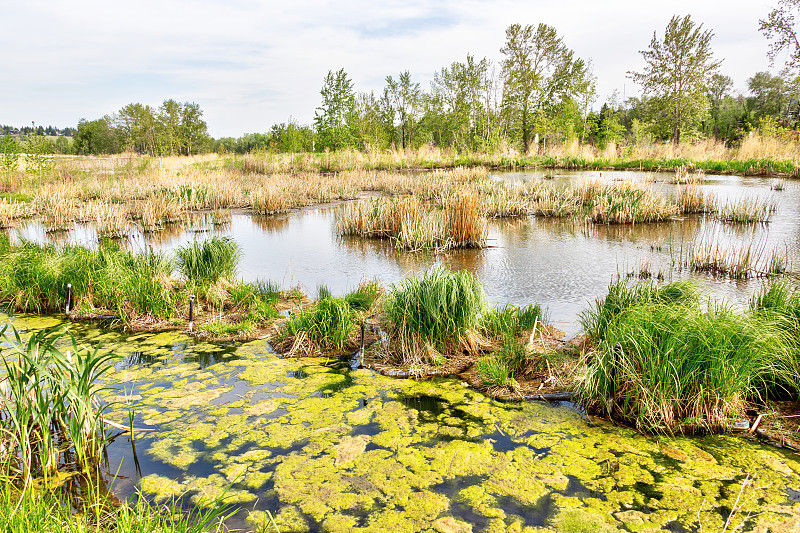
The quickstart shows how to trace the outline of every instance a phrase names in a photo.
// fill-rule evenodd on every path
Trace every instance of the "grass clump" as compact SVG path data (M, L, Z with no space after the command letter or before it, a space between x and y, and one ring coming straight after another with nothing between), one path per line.
M352 310L359 312L365 312L372 308L373 305L382 292L381 284L376 280L366 282L362 282L357 289L347 294L344 298Z
M788 355L785 338L777 328L751 314L740 314L722 306L702 307L681 302L668 303L645 301L631 306L616 315L606 326L582 390L585 401L607 411L613 416L642 430L665 433L726 430L732 422L743 417L748 402L764 397L774 384L774 362Z
M150 315L165 319L174 313L177 303L170 279L172 269L169 260L162 254L152 252L142 255L136 255L124 250L117 243L103 242L97 250L72 245L63 249L27 242L17 247L0 242L0 300L15 310L36 313L63 311L67 308L68 284L72 284L73 308L84 314L92 314L100 310L113 310L125 321L136 315Z
M608 325L619 315L627 309L636 305L648 302L666 304L673 304L696 303L699 296L699 291L693 283L686 281L673 282L665 285L660 285L653 283L646 283L632 284L624 280L619 280L611 283L605 298L596 302L592 308L581 313L580 323L590 338L597 342L603 341Z
M394 338L402 358L407 361L419 361L422 354L432 349L443 350L449 344L461 342L469 330L474 330L479 326L480 316L485 307L485 294L482 287L473 275L464 271L452 272L443 268L434 268L417 277L408 278L391 287L386 297L384 311L390 333Z
M469 328L475 328L478 324L480 313L485 306L485 294L479 283L473 275L465 271L451 272L443 268L435 268L426 272L420 277L408 278L393 286L388 294L385 309L386 317L396 330L410 336L417 336L424 341L439 346L447 339L457 338Z
M520 307L512 305L508 305L502 308L495 308L483 314L481 318L481 328L484 333L491 336L516 336L525 331L529 331L542 325L545 318L541 305L527 305Z
M733 203L726 203L719 206L714 213L715 218L721 221L731 223L764 223L768 222L772 214L777 210L775 203L756 199L744 199Z
M515 376L526 368L529 361L529 356L525 347L519 340L508 335L504 340L500 350L492 354L484 356L478 359L475 364L476 371L486 385L493 386L512 387L516 385Z
M278 337L278 341L291 337L298 339L301 335L306 337L316 346L322 348L334 348L338 350L343 350L347 344L350 334L355 328L354 313L345 299L327 297L318 300L315 304L292 315L284 325Z
M236 510L219 499L202 509L195 507L187 512L183 511L177 499L159 508L151 506L142 498L120 504L113 496L101 493L101 489L93 484L82 487L78 510L73 509L73 502L68 501L61 490L49 487L41 488L20 488L8 479L0 477L0 522L4 527L3 531L14 532L83 533L87 532L144 533L202 533L226 530L224 523Z
M237 243L232 238L215 236L210 239L202 241L196 241L189 245L181 247L176 250L176 265L179 272L186 278L187 282L202 285L216 282L222 279L234 279L241 256L241 251Z
M76 464L83 473L94 475L109 438L103 416L106 408L100 405L99 395L104 389L95 381L112 368L114 358L112 354L77 346L73 337L71 352L63 353L55 347L55 342L65 334L54 330L43 330L33 335L24 343L16 331L9 337L2 329L0 336L10 347L0 351L0 356L5 376L0 382L0 457L0 471L26 485L33 478L50 478Z
M800 370L796 329L800 315L800 294L781 281L764 289L752 302L751 312L738 312L719 304L702 304L694 286L681 282L660 286L644 283L637 286L617 282L610 285L608 296L582 315L582 324L597 349L580 390L586 403L642 430L664 433L728 430L732 422L745 417L745 409L751 402L762 401L775 394L797 394Z

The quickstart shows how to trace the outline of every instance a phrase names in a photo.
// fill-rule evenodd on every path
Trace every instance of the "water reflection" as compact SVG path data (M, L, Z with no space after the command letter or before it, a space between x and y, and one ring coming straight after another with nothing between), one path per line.
M718 243L722 246L751 247L755 250L788 252L794 270L798 269L797 253L800 248L800 181L786 181L784 191L771 191L772 178L709 176L698 188L723 202L755 197L773 200L778 208L768 224L744 225L723 224L710 217L688 216L672 222L629 225L595 225L569 219L523 218L491 221L487 250L457 250L443 254L398 252L388 240L340 237L335 234L335 206L275 216L251 216L241 213L200 213L185 217L181 224L170 224L162 231L144 234L134 229L124 244L134 250L154 249L168 251L191 241L217 235L232 236L243 248L240 276L245 280L270 279L285 287L299 286L311 295L320 284L329 287L334 294L343 294L357 287L362 280L376 278L389 284L437 264L475 273L484 285L491 301L498 303L544 303L557 326L571 334L577 332L579 311L605 293L612 278L647 267L655 273L662 271L667 279L693 277L702 281L710 294L744 305L762 281L730 281L675 270L691 242ZM558 171L546 184L563 188L585 179L617 180L630 179L643 182L665 194L676 194L672 173L622 172L580 172ZM67 242L96 246L97 234L90 226L75 224L64 238ZM39 242L54 242L57 236L47 234L33 221L16 230L9 230L16 236ZM498 174L495 180L543 180L543 171Z

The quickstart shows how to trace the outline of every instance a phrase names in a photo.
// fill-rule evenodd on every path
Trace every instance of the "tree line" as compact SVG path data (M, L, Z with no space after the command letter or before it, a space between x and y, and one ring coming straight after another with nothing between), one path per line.
M495 151L514 148L526 153L561 144L590 144L601 149L611 146L715 138L733 146L754 130L769 136L797 129L800 121L800 47L794 31L794 16L800 9L800 0L782 0L758 26L770 43L769 61L773 62L781 52L789 52L785 67L777 76L766 71L756 73L747 80L747 93L733 93L733 80L724 74L711 46L713 32L694 22L690 16L673 16L662 33L655 32L647 49L641 51L644 69L628 72L628 77L642 88L641 95L621 101L616 91L596 110L597 80L590 60L578 57L553 27L545 24L529 25L511 24L507 29L499 63L469 55L438 70L426 90L408 71L386 77L382 91L358 92L345 69L327 72L320 91L321 101L311 124L300 124L295 118L272 126L267 133L249 133L237 138L210 139L199 105L166 100L157 108L141 104L129 104L116 113L91 121L81 120L73 135L72 152L80 154L116 153L130 151L151 155L185 155L209 151L245 153L255 151L294 152L357 149L363 150L414 149L426 145L463 151Z
M648 48L640 52L645 64L642 70L628 72L628 77L642 88L641 95L622 101L616 92L596 110L597 80L590 61L577 57L552 25L509 25L500 63L470 55L437 71L427 91L406 71L387 77L382 92L357 92L346 70L329 71L323 81L320 106L315 110L313 125L301 125L294 121L275 125L270 132L215 140L215 150L243 153L259 149L279 152L346 149L381 150L393 147L404 149L427 145L464 151L494 151L512 146L524 152L564 143L590 144L604 150L609 145L693 141L711 137L734 146L753 131L772 136L800 128L800 47L794 35L793 14L800 10L800 0L783 0L758 27L771 42L770 59L785 49L791 53L785 69L776 75L762 70L747 80L747 92L734 92L732 78L723 74L710 46L714 32L694 23L690 16L672 17L662 34L654 33Z

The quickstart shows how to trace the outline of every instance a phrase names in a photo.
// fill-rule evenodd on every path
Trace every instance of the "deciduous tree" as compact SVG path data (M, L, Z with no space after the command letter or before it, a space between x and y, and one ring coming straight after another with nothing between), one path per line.
M710 44L714 32L702 29L702 24L697 26L688 15L682 18L674 15L667 25L663 39L659 39L654 31L649 49L641 51L646 64L642 71L628 73L631 78L642 86L644 95L648 100L651 118L662 134L671 131L672 143L679 144L682 130L694 126L708 113L709 103L706 94L711 76L717 72L720 62L714 60Z

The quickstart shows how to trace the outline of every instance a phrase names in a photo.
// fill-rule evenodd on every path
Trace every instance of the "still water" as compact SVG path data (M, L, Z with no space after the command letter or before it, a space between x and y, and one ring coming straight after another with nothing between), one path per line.
M795 455L746 438L720 435L690 438L648 436L593 418L571 404L502 404L449 379L418 382L388 378L366 370L325 367L320 360L277 358L265 341L236 344L208 344L177 332L128 334L84 324L69 325L79 342L113 351L121 358L105 378L108 400L132 404L138 432L135 449L126 435L110 445L106 466L112 492L123 499L139 492L149 499L164 503L177 496L186 508L224 494L241 509L230 524L247 530L273 531L267 512L272 514L280 531L453 531L720 531L736 505L743 505L731 524L747 530L797 530L800 526L800 462ZM493 303L542 303L549 309L552 323L571 334L579 332L578 315L593 300L604 295L609 281L646 263L672 280L692 274L672 268L677 253L694 239L716 239L726 243L751 243L765 249L800 250L800 182L786 182L784 192L770 191L771 179L711 176L702 187L722 198L773 198L778 208L770 223L747 227L723 225L709 218L692 217L668 223L627 226L591 226L578 221L531 218L491 222L489 248L440 254L395 252L389 242L335 236L336 206L309 209L278 217L252 217L246 214L203 214L151 237L134 233L127 244L132 248L166 250L213 234L231 236L243 247L240 275L246 280L271 279L286 287L300 285L313 296L320 283L342 294L364 279L378 278L388 284L437 264L476 273ZM743 305L761 281L731 281L696 275L710 295ZM60 324L59 319L0 315L0 324L10 324L26 333ZM94 247L98 241L92 228L77 225L64 239ZM41 241L51 239L34 222L18 232L21 237ZM561 185L601 173L564 173L552 181ZM673 195L670 175L655 175L654 187ZM602 179L643 179L641 174L603 172ZM542 174L524 173L497 176L506 180L542 179ZM108 417L127 424L127 411L120 406Z
M270 279L285 287L299 286L313 298L320 284L340 295L355 288L363 280L377 278L387 285L437 264L470 271L482 282L492 303L541 304L547 307L552 324L571 335L579 333L579 312L605 294L610 280L646 266L656 276L660 271L667 280L694 277L702 283L710 297L724 299L736 305L744 305L763 282L757 279L731 281L679 270L681 252L692 242L715 242L758 250L766 257L772 250L788 255L791 271L800 269L800 181L786 181L784 191L771 190L777 179L709 175L700 190L713 193L720 203L746 198L773 201L777 209L768 224L728 225L707 217L690 216L671 222L631 225L595 225L576 220L533 217L490 221L489 247L481 250L462 250L443 253L395 251L390 241L337 236L335 229L336 206L308 209L273 217L257 217L246 214L204 214L188 217L183 225L174 225L163 232L145 236L134 231L127 245L134 250L170 250L191 241L214 235L232 236L242 247L243 255L239 273L244 280ZM634 172L580 172L561 172L548 182L561 187L586 179L619 180L653 180L651 187L666 195L674 195L677 187L669 182L673 174L649 174ZM91 227L77 225L62 239L90 246L96 245L97 235ZM499 173L494 180L542 180L542 172ZM41 227L33 222L18 232L21 237L39 241L48 240Z

